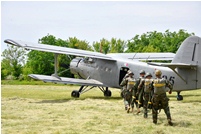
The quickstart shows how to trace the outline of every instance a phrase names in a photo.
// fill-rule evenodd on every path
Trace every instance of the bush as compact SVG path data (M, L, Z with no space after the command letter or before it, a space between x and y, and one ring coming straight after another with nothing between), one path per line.
M16 80L16 77L12 75L8 75L6 78L6 80Z

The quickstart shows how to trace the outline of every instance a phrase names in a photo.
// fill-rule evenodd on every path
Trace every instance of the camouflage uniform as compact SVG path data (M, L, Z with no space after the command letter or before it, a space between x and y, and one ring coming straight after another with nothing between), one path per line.
M152 99L153 106L152 111L153 123L157 123L158 110L160 109L164 109L164 111L167 117L169 125L173 125L171 121L171 118L170 111L168 103L169 99L166 94L166 89L164 88L169 87L170 89L169 93L171 94L172 90L172 86L169 81L164 78L161 78L161 73L160 70L156 70L156 72L155 73L157 78L154 79L152 84L153 84L154 89L154 93ZM158 75L157 76L157 72L159 72L160 75Z
M138 102L137 89L137 82L138 82L136 79L135 84L132 91L132 102L131 100L132 113L134 110L134 103L136 106L137 109L138 107Z
M148 111L148 106L151 106L151 97L152 95L151 90L152 92L151 84L153 80L151 79L152 75L149 73L147 73L146 76L146 78L141 80L140 85L139 83L138 89L142 89L143 91L143 97L144 95L143 100L143 104L144 114L144 118L147 118L148 114L147 115Z
M138 110L137 109L137 114L140 113L140 109L142 102L141 104L142 100L142 96L141 98L143 91L144 90L138 89L138 87L142 79L144 79L145 71L144 70L140 70L140 77L136 80L136 84L134 88L133 95L132 104L131 102L132 108L132 112L134 108L134 104L135 104Z
M128 78L124 79L123 80L120 85L120 86L124 87L122 86L126 86L125 94L124 95L125 102L127 109L128 114L129 112L132 99L132 93L134 86L136 82L136 80L132 77L134 76L130 75L130 74L134 74L131 72L130 71L129 76Z
M143 81L146 79L144 77L140 77L137 81L136 87L137 86L138 87L137 91L138 105L139 109L142 105L143 101L143 95L144 89L143 91L143 87L144 86L140 87L139 86L142 80Z
M126 84L123 86L122 87L121 95L123 98L125 109L126 111L127 109L127 102L125 98L125 94L127 89L127 84ZM123 82L128 76L128 74L126 74L123 79ZM120 85L121 85L121 84L120 83Z

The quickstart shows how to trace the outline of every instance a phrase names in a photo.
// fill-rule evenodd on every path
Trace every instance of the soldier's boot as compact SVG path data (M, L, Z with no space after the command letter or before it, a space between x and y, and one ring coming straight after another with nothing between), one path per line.
M171 120L171 117L169 107L168 107L164 109L165 112L167 117L168 123L170 126L173 126L173 124Z
M152 115L153 123L156 124L157 124L157 120L158 114L156 109L152 108Z
M137 114L141 113L140 112L140 108L137 108Z
M146 113L144 113L144 118L147 118L148 116L148 114Z
M148 114L147 108L144 108L144 118L147 118L148 116L148 115L147 112Z
M131 112L134 113L134 108L133 106Z
M157 124L157 119L153 119L153 123L156 124Z
M128 106L127 109L127 113L131 112L130 111L130 106Z
M173 126L173 124L171 120L172 119L168 119L168 124L171 126Z

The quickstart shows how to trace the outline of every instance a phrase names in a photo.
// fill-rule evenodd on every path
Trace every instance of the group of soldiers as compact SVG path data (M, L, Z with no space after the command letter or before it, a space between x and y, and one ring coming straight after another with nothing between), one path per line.
M152 109L152 115L153 123L157 125L158 112L159 110L164 109L164 111L167 117L168 123L168 124L172 126L173 124L171 120L169 105L168 103L169 99L166 94L166 88L167 86L170 90L168 91L171 95L173 86L169 81L164 78L162 78L162 72L159 70L155 70L155 74L156 78L153 79L151 73L147 73L143 70L140 71L140 76L138 79L134 78L134 74L132 71L128 70L120 85L121 87L122 85L122 95L124 99L125 110L129 113L131 109L132 114L133 112L134 114L134 106L136 106L137 112L138 115L140 112L140 107L143 107L144 118L148 118L148 109Z

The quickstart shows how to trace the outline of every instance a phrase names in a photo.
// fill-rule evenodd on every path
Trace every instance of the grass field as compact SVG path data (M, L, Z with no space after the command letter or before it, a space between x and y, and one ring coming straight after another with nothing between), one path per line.
M159 114L158 125L153 125L151 117L151 112L149 112L148 119L144 119L142 112L138 115L130 113L128 115L124 109L123 101L119 94L119 90L115 89L111 89L113 95L109 98L105 98L100 90L96 89L90 91L85 94L82 94L80 98L76 99L70 97L71 91L80 88L77 86L67 86L45 85L2 85L1 88L2 95L1 96L1 124L2 122L1 130L2 134L84 134L82 133L91 134L109 134L113 133L118 134L170 134L201 134L201 90L188 91L180 93L184 96L184 101L176 101L176 93L169 95L170 101L170 108L174 125L172 126L168 126L166 116L162 110Z

